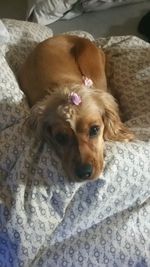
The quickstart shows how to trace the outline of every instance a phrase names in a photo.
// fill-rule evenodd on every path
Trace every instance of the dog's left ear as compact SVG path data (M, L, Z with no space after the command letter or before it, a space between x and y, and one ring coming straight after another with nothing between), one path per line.
M103 92L101 95L101 100L104 106L104 112L103 116L104 126L104 138L105 140L124 141L129 141L133 139L134 138L134 134L130 131L121 120L119 115L119 111L118 106L114 98L109 93Z

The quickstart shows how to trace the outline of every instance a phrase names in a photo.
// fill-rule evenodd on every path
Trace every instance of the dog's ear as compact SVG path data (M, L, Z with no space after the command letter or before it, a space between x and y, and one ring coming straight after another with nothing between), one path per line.
M30 128L30 129L35 131L38 137L42 136L41 135L42 127L42 121L43 113L44 111L42 107L39 101L39 103L35 104L32 108L31 110L28 118L27 121L28 128Z
M92 42L85 38L77 38L77 41L72 51L79 69L83 76L88 78L91 79L95 88L101 88L105 90L107 86L107 84L105 74L105 55L103 51L99 48Z
M133 139L134 137L133 133L125 125L121 120L119 114L118 106L114 98L109 93L103 92L102 92L100 97L102 102L104 106L103 118L104 124L104 138L105 140L124 141L129 141Z
M42 137L43 135L43 131L45 130L46 122L46 116L45 116L47 105L49 99L46 97L41 101L37 102L31 109L30 114L27 120L27 123L30 129L35 131L37 135L37 137ZM49 118L50 116L50 111L49 113Z

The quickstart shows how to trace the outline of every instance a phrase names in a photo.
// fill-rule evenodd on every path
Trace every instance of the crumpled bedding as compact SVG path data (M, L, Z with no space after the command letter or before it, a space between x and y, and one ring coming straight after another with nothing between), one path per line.
M145 1L143 0L81 0L83 7L84 11L88 12L91 11L95 11L107 9L113 7L115 7L128 4L136 4L134 3Z
M115 267L150 267L150 104L150 45L136 37L129 36L104 38L96 39L96 44L105 50L107 57L107 74L109 78L109 89L112 90L120 103L123 118L136 134L136 140L129 143L115 142L106 142L105 161L105 168L101 178L93 182L77 183L69 182L62 168L61 163L50 146L46 143L38 142L34 135L28 136L26 125L26 118L30 112L26 98L20 89L17 80L17 72L21 64L35 44L52 35L51 29L31 23L12 20L3 20L10 37L8 42L4 42L0 47L0 160L0 266L14 267L29 266L36 267L40 266L45 267L63 266L74 267L84 266ZM91 36L83 32L77 33L93 39Z
M28 0L27 19L29 19L35 22L37 22L43 25L47 25L56 21L62 18L65 19L71 19L75 17L80 15L85 12L95 11L107 9L109 8L127 4L134 4L138 2L142 2L146 0L66 0L60 0L62 1L56 0Z

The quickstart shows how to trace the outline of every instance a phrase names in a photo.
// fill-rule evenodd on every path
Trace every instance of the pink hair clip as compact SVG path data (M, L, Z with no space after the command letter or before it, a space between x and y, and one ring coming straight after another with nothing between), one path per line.
M90 87L93 85L93 81L89 78L85 76L83 76L83 82L85 86Z
M70 95L70 97L71 103L78 106L82 101L81 102L81 97L76 93L72 92Z

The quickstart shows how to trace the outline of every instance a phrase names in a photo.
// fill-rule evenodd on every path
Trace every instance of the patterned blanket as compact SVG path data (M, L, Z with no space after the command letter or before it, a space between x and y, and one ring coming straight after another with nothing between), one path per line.
M38 143L34 134L28 137L25 121L30 111L26 98L20 90L17 80L17 71L21 64L35 44L52 35L51 29L31 23L8 20L2 20L9 34L9 40L0 45L0 266L13 267L55 267L97 267L146 267L150 266L150 45L138 38L129 36L121 37L113 37L96 40L96 44L105 50L107 57L107 74L109 78L109 87L118 99L122 113L123 118L136 134L136 140L130 143L112 142L106 142L105 170L100 179L93 182L77 183L69 182L56 155L51 147L45 143ZM90 35L83 32L77 33L92 39Z

